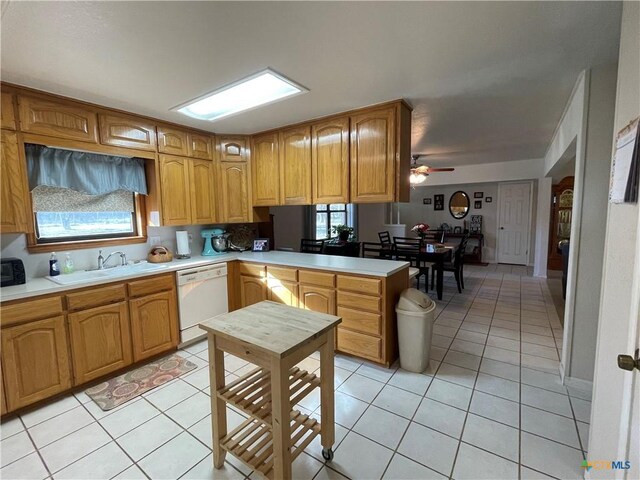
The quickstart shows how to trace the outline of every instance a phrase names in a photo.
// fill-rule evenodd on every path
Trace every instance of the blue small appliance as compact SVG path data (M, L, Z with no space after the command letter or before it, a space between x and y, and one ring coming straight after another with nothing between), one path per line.
M204 229L201 231L201 235L204 240L202 255L205 256L211 256L223 254L225 253L228 247L227 242L227 234L223 229L217 228L212 228L210 229Z

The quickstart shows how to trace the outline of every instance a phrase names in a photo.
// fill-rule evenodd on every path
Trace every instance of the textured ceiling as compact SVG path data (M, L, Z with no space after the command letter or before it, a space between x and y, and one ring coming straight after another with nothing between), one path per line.
M458 165L535 158L543 156L580 70L617 60L621 4L609 2L449 2L375 2L281 2L11 2L2 4L1 55L2 80L218 132L250 133L401 97L413 104L412 152L430 154L422 162L437 165ZM271 67L310 89L307 94L212 123L190 119L170 110L174 106L266 67Z

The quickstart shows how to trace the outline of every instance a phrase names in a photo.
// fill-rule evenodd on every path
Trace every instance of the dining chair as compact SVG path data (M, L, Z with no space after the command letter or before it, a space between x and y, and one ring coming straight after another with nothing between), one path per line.
M301 239L300 252L303 253L323 253L324 246L325 240L305 239Z
M409 262L411 268L419 270L415 276L418 290L420 287L420 277L424 276L425 284L425 292L427 292L429 287L429 270L432 266L432 263L421 260L420 253L422 246L422 242L420 238L408 237L394 237L394 253L396 260Z
M458 292L461 293L464 288L463 267L464 261L463 261L468 239L465 235L462 239L460 243L456 248L453 255L453 262L445 262L442 266L443 272L452 272L456 281ZM432 268L431 279L431 289L433 289L435 285L435 268Z
M383 232L378 232L378 236L381 244L391 244L391 239L389 231L381 231Z

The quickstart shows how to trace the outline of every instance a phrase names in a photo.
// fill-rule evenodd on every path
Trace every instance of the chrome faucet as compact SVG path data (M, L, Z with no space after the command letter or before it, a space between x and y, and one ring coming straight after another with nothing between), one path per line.
M111 252L105 259L102 255L102 250L99 250L99 253L97 261L98 261L98 269L101 270L105 268L105 265L113 255L120 255L121 259L121 263L122 267L127 265L127 261L125 253L121 251Z

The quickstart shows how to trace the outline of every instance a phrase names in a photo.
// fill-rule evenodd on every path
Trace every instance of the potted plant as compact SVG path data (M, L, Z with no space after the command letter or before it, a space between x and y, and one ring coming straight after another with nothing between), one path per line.
M340 241L348 241L349 237L350 237L354 230L352 227L348 227L347 225L340 224L335 226L331 227L332 233L338 236Z
M411 231L415 233L416 233L423 241L430 227L428 224L423 223L419 223L419 224L414 225L411 230Z

